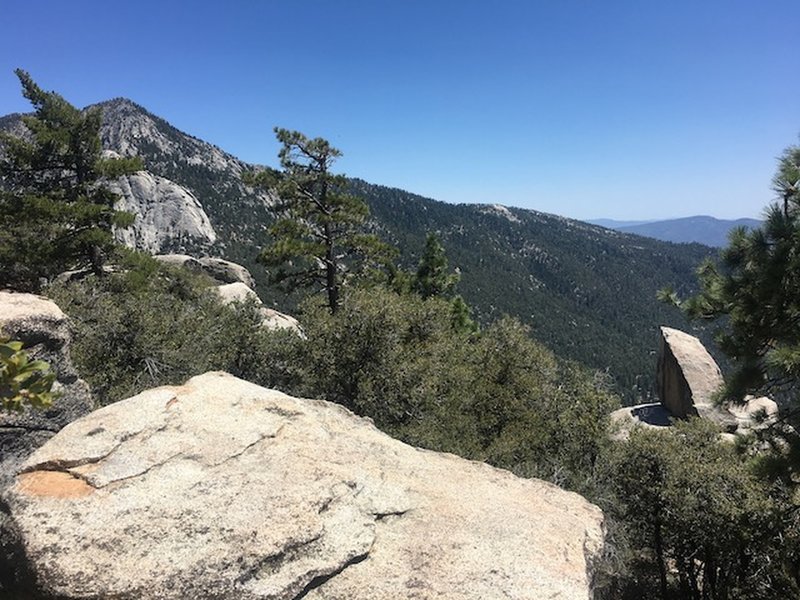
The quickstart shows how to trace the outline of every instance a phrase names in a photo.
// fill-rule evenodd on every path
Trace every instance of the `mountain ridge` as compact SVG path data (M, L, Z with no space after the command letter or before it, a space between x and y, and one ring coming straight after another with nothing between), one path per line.
M720 219L707 215L695 215L672 219L638 222L616 221L608 219L598 219L589 222L622 232L675 243L700 243L711 247L720 248L726 246L730 232L737 227L754 228L761 225L761 221L752 218Z

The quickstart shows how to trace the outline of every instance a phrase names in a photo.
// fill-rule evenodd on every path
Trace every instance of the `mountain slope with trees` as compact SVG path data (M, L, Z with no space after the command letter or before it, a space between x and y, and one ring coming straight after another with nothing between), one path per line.
M534 336L560 355L602 370L607 368L626 397L633 397L635 389L644 394L651 393L658 324L687 328L688 324L682 314L654 300L661 281L685 282L683 289L691 289L697 263L714 252L701 245L675 245L617 233L585 223L535 211L491 205L451 205L399 190L352 180L352 191L368 199L376 228L402 251L401 261L412 264L424 244L426 231L436 231L446 249L450 263L459 267L461 274L459 289L480 322L487 322L504 314L512 314L533 327Z
M759 600L800 597L797 449L797 377L800 372L797 307L800 149L791 146L783 155L773 185L780 201L769 207L766 225L748 234L740 230L717 262L707 261L699 272L699 291L681 306L679 291L664 288L658 296L696 318L718 321L721 346L736 367L726 385L732 399L749 392L777 392L782 417L753 438L739 437L736 444L720 443L718 426L702 417L663 431L636 430L627 442L609 438L609 412L618 404L601 375L558 357L528 335L529 329L515 318L496 318L492 303L480 332L454 319L453 286L463 273L451 272L440 237L462 252L458 261L468 266L474 253L496 273L507 271L503 284L514 284L519 264L536 283L545 291L537 299L589 298L586 289L595 289L597 311L609 315L601 281L627 265L627 288L617 287L617 306L625 308L624 292L646 288L650 282L637 269L656 265L654 250L622 235L616 248L599 231L559 217L498 206L448 206L402 192L354 181L351 186L374 203L373 231L402 242L407 262L421 230L441 224L437 232L427 232L416 272L392 264L381 278L372 273L342 287L341 305L331 306L318 296L306 296L300 308L304 335L264 328L256 302L223 304L205 275L166 265L144 253L112 245L116 270L89 269L79 277L48 283L44 289L71 317L77 333L72 348L78 366L103 404L160 383L179 384L185 377L211 370L227 370L251 381L306 397L329 399L371 419L380 429L415 445L450 452L505 468L523 477L540 477L588 496L604 508L608 536L604 555L591 566L596 597L605 600L644 598L711 600ZM28 570L13 565L25 553L0 543L0 597L31 587ZM79 120L69 119L53 128L52 138L79 137L84 128ZM24 188L27 195L49 193L48 179L36 179ZM13 205L18 189L9 185L0 196L3 208ZM25 215L7 210L11 223L26 231ZM496 282L474 281L474 293L496 288ZM43 149L44 159L59 154L58 144ZM16 364L19 347L14 344L4 351ZM86 140L90 149L99 146L96 130ZM287 183L297 175L284 165ZM281 202L269 207L281 219ZM577 320L580 307L567 306ZM35 258L21 252L15 260Z
M693 292L695 267L714 250L698 245L676 245L623 234L554 215L495 205L455 205L431 200L415 194L351 179L349 192L363 197L370 209L368 228L399 248L401 265L414 270L425 247L427 232L437 233L446 250L451 265L461 272L458 291L472 308L477 321L485 323L507 313L532 326L534 336L559 355L609 372L627 399L652 393L657 325L663 324L684 328L688 325L679 310L656 302L656 290L673 283L685 294ZM125 156L139 155L147 170L187 188L199 199L219 236L216 245L199 248L187 247L178 240L172 250L215 254L245 265L254 273L262 297L279 309L294 311L297 299L270 285L265 268L257 263L257 256L270 242L268 229L274 220L270 208L275 201L274 195L243 184L241 176L253 166L177 129L129 100L118 99L98 104L103 111L102 139L104 147ZM0 128L13 129L19 116L0 118Z

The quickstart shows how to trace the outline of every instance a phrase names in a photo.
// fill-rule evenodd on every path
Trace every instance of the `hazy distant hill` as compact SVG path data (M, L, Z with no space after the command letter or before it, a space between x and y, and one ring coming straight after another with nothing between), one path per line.
M687 325L680 312L656 301L656 291L669 283L685 293L694 285L694 267L713 250L699 245L676 245L626 234L555 215L497 205L446 204L404 191L351 179L352 190L368 200L372 213L369 227L400 248L402 264L415 268L427 231L439 232L453 267L459 267L462 277L459 291L474 308L478 320L486 322L508 313L531 325L535 336L562 356L608 372L630 399L637 389L645 394L653 389L657 327L664 324L686 329ZM252 270L263 298L280 309L293 310L293 301L270 287L264 270L254 259L266 241L272 197L243 186L239 175L251 166L213 145L182 132L129 100L117 99L100 104L104 111L103 141L105 148L124 155L139 154L149 172L182 188L200 203L216 235L203 241L178 237L163 244L162 250L215 254L239 262ZM14 126L19 117L0 120L7 129Z
M727 245L728 233L736 227L756 228L762 223L758 219L744 218L733 220L723 220L708 216L692 216L678 219L644 222L616 221L608 219L599 219L590 222L609 228L624 232L676 243L699 243L713 247L723 247Z
M651 220L625 220L603 219L595 219L591 220L586 220L587 223L604 227L611 229L618 229L622 227L638 225L655 222Z

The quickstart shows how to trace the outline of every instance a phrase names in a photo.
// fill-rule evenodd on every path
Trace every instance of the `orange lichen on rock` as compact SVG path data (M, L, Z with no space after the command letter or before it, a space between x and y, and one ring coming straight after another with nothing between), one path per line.
M57 471L33 471L20 474L17 479L18 490L26 495L56 498L77 498L87 496L96 490L84 481L68 473Z

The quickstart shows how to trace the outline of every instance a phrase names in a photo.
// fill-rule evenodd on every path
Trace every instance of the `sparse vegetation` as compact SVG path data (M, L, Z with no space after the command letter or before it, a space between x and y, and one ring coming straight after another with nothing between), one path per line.
M52 390L55 376L46 362L37 360L31 361L21 342L0 337L0 410L22 411L25 407L44 408L52 404L55 394Z

